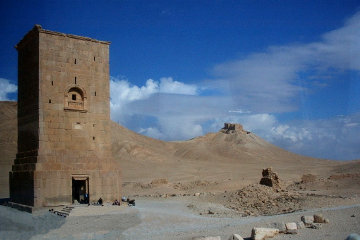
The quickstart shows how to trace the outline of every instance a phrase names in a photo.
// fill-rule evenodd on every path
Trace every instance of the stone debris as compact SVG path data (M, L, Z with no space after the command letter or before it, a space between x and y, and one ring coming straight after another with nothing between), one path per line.
M263 169L262 174L263 177L261 178L260 183L262 185L268 186L269 187L280 188L280 181L278 176L277 173L273 172L272 169L273 168L265 168L267 169Z
M282 213L287 213L302 209L302 203L303 199L301 195L289 191L272 188L263 185L257 184L252 184L241 189L235 192L230 193L226 193L222 195L225 206L239 212L244 216L272 215Z
M230 237L228 240L245 240L238 234L234 234L231 236Z
M323 217L322 214L315 214L314 217L314 223L329 223L329 220Z
M318 229L321 228L321 223L328 223L330 222L329 219L323 217L322 214L316 214L312 216L302 216L301 219L305 226L305 227L314 229Z
M286 223L285 226L286 226L286 230L297 230L297 224L294 222L289 222L291 223Z
M297 228L298 230L297 225L295 222L289 222L291 223L287 223L285 224L286 228L286 234L296 234L298 233Z
M302 216L301 219L302 223L303 221L306 227L309 226L314 223L314 216Z
M192 240L221 240L221 237L219 236L203 236L199 237L193 237Z
M317 223L313 223L308 226L307 227L307 228L314 229L320 229L321 228L321 224Z
M276 223L273 223L270 225L272 229L273 228L279 229L279 233L286 233L286 226L284 222L274 222Z
M253 228L252 231L251 238L254 240L263 240L267 238L271 238L279 234L279 229L273 228Z
M316 214L312 216L302 216L301 221L284 223L285 222L277 222L269 224L270 228L255 227L252 229L251 238L253 240L262 240L273 237L280 233L289 234L298 234L298 229L304 229L305 227L313 229L319 229L322 227L321 223L326 223L330 222L320 214ZM237 234L233 234L228 240L244 240L241 236ZM360 236L356 234L353 234L348 236L347 240L360 240ZM353 236L358 236L359 238L348 238Z
M296 223L297 225L297 229L304 229L305 227L305 225L303 221L300 221Z

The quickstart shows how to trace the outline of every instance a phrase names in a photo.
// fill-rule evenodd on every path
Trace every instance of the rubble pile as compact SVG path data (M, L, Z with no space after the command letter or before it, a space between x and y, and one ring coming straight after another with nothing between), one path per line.
M301 209L302 203L304 200L302 196L294 192L289 192L289 191L270 188L266 186L258 184L253 184L233 193L229 193L223 197L227 200L224 205L239 212L244 216L272 215L274 214L285 213L293 212Z

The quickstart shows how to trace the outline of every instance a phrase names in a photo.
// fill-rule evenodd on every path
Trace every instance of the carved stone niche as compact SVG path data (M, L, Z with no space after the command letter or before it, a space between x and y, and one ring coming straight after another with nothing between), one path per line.
M85 90L78 86L71 86L66 89L64 96L64 108L65 110L76 111L87 112L87 99Z

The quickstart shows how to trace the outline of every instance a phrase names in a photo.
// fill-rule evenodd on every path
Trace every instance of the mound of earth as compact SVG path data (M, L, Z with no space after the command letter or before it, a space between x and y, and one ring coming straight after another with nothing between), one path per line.
M224 194L223 197L225 198L224 205L229 208L233 209L239 212L244 216L255 215L272 215L282 213L286 213L291 212L302 209L302 202L304 202L305 198L299 194L293 191L281 190L259 184L252 184L241 189L235 192Z

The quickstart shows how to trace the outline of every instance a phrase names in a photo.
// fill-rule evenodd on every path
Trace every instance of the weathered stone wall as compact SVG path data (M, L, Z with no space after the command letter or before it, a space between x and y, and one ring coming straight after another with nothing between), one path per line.
M72 177L78 175L87 176L89 180L89 191L90 201L94 201L101 197L106 201L112 201L120 198L120 168L113 159L111 153L109 91L109 43L82 37L54 32L35 27L24 39L31 38L38 38L38 78L34 77L31 81L39 82L39 91L32 94L38 94L38 135L37 144L33 145L32 152L33 157L29 157L29 151L22 152L23 147L19 145L19 151L12 170L19 176L20 172L34 172L34 182L33 186L34 206L45 206L72 203ZM31 46L22 40L18 46L19 53ZM17 186L17 178L12 177L12 185ZM36 68L32 65L18 68ZM18 128L22 127L20 122Z
M38 35L34 32L30 32L28 36L23 40L26 47L24 48L18 48L18 152L24 152L33 150L38 148L38 141L39 99L39 57L39 40Z
M17 152L17 102L5 101L0 101L0 155L0 198L9 198L9 173L15 157Z

